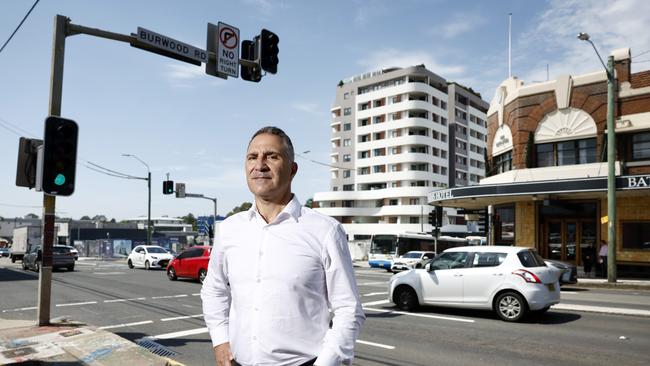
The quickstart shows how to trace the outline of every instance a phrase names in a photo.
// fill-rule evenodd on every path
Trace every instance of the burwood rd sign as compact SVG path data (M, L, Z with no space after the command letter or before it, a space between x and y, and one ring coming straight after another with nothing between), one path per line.
M137 31L137 38L142 42L157 48L171 52L175 54L189 58L199 62L206 63L208 60L208 53L204 50L185 43L171 38L146 29L138 26Z

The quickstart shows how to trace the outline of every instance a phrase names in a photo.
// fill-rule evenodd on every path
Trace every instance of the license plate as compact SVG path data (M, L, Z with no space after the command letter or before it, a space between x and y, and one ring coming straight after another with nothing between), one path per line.
M553 283L549 284L546 284L546 285L549 290L549 291L554 292L555 290L555 284Z

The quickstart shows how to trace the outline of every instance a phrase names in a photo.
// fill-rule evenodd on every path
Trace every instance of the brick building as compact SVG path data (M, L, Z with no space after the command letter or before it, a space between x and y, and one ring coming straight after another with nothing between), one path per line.
M544 257L569 261L583 266L582 252L592 244L597 251L600 240L607 238L607 156L606 151L607 77L604 71L575 76L563 75L555 80L527 85L516 78L509 78L498 87L488 113L487 173L478 186L453 188L429 193L430 204L471 209L490 207L492 221L491 242L495 244L535 246ZM615 105L617 216L617 263L619 271L650 274L650 202L650 70L632 73L629 49L614 50L616 84Z

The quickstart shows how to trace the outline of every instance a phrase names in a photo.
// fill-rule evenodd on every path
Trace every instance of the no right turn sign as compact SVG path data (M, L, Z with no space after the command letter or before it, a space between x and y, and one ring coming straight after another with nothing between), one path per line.
M218 22L218 43L216 56L217 66L217 72L234 77L238 77L239 73L239 29L221 22Z

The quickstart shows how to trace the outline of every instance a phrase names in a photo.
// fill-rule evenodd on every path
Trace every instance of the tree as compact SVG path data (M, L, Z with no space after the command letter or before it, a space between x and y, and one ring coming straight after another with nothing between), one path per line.
M23 217L26 219L39 219L39 216L33 213L30 213L26 215Z
M343 80L340 80L338 84L338 87L342 87L344 84Z
M191 213L189 213L185 216L182 216L181 218L185 224L191 224L192 226L192 230L194 230L194 232L197 228L197 220L195 216Z
M91 218L89 216L85 215L81 217L80 220L91 220Z
M228 217L239 212L245 211L251 208L252 207L252 203L248 202L243 202L241 205L236 207L225 216Z
M92 220L94 221L107 222L108 220L106 216L101 214L100 214L93 216Z
M307 207L312 208L313 204L314 203L313 198L308 198L310 199L306 199L308 200L306 201L304 206Z

